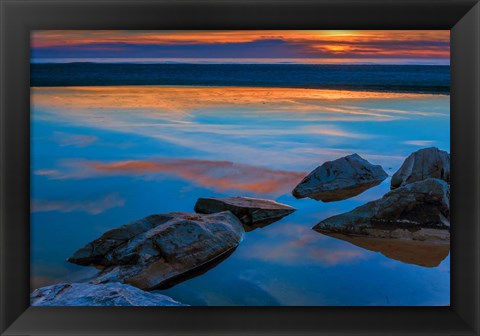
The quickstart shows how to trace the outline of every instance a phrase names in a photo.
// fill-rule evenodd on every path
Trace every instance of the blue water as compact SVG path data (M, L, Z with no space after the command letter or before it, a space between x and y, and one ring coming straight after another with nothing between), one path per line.
M114 64L88 63L63 63L61 64L31 64L31 86L78 86L101 85L179 85L214 86L280 87L320 88L409 92L443 93L448 94L450 89L450 66L420 65L347 65L265 64Z
M347 211L382 196L389 190L389 180L351 199L327 204L309 199L296 200L290 193L300 177L326 161L356 152L374 164L381 164L390 176L410 153L420 148L434 146L450 152L450 96L436 92L421 93L417 85L448 88L448 67L392 67L383 74L380 67L332 67L292 67L288 65L232 68L209 66L211 70L186 66L151 67L141 76L138 71L141 67L76 64L64 67L32 65L31 112L31 289L64 281L82 281L96 272L95 268L77 266L64 261L75 251L108 230L150 214L177 211L192 212L197 198L208 196L248 196L272 199L298 208L296 212L269 226L246 233L240 245L230 257L206 273L162 292L181 302L193 305L386 305L448 305L450 301L450 257L446 255L434 266L426 267L389 257L313 231L312 227L324 218ZM369 91L321 90L312 88L319 83L350 85L360 88L363 79ZM129 79L143 82L143 86L125 86ZM417 92L404 93L397 87L415 87ZM150 77L161 81L152 86L144 81ZM398 84L392 93L384 88L394 82ZM227 82L227 86L212 86L214 81ZM382 91L371 91L374 85L381 85ZM310 89L281 88L299 85ZM256 71L270 76L251 76ZM254 79L269 86L262 88Z

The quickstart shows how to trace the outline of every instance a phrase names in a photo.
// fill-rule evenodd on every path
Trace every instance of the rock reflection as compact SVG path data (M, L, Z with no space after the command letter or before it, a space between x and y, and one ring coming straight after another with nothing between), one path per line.
M178 275L171 278L167 281L163 282L160 286L156 287L157 290L161 290L168 289L188 280L192 279L204 274L218 265L230 257L236 249L236 247L225 252L219 256L205 263L193 268L190 270Z
M339 189L332 191L327 191L319 193L313 194L308 195L308 197L313 199L327 203L328 202L332 202L344 200L354 197L364 192L369 189L378 185L384 181L374 181L374 182L362 184L363 185L347 188Z
M285 216L269 219L267 219L263 221L255 223L256 224L243 224L243 229L244 227L245 232L250 232L254 230L263 228L278 221L284 217L288 215L289 214L283 215Z
M321 233L331 237L346 241L357 246L371 251L378 252L389 258L410 264L426 267L436 267L448 256L450 249L450 244L449 240L444 241L440 240L433 242L429 242L413 240L391 239L378 238L374 237L357 236L334 233Z

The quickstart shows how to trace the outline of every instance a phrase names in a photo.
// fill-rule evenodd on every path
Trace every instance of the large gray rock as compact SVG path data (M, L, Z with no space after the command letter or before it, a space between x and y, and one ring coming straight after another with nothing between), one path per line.
M325 202L344 200L357 195L374 186L382 182L388 175L380 165L373 165L366 160L362 158L357 154L353 154L332 161L328 161L315 169L300 182L292 192L293 196L297 198L303 198L307 197Z
M379 199L356 208L352 211L325 219L315 226L314 230L327 234L336 233L371 236L371 237L422 240L448 240L450 227L449 217L450 213L449 201L450 197L450 185L444 181L437 179L427 179L422 181L409 184L389 192Z
M290 206L270 200L254 198L244 197L214 198L199 198L195 206L195 212L200 213L207 214L225 211L230 211L239 218L244 225L245 231L250 231L256 228L265 226L279 220L295 211L296 209Z
M440 150L437 148L432 147L419 150L411 154L403 163L399 170L392 176L391 183L391 188L394 189L410 183L420 181L429 178L437 178L450 183L450 155L445 151Z
M204 271L208 265L228 256L240 243L244 230L240 221L229 211L207 215L184 213L173 213L158 215L152 215L109 231L76 252L68 261L81 265L89 265L105 267L93 282L100 283L119 281L146 290L168 287L177 282L181 281L182 277L191 277L197 271Z
M118 283L97 284L85 283L61 283L37 289L30 294L31 306L185 306L167 296L161 294L146 292L132 286Z

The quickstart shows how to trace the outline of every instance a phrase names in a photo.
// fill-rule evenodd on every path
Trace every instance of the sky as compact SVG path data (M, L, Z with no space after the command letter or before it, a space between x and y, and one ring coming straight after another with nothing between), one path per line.
M165 61L195 63L313 63L337 64L364 63L405 64L449 64L450 48L450 36L448 30L383 30L355 31L341 30L323 30L319 31L295 30L284 31L280 30L263 31L243 30L188 31L184 30L142 31L70 30L44 30L31 32L31 54L33 62L51 61L58 62L85 60L107 60L136 59L140 61Z

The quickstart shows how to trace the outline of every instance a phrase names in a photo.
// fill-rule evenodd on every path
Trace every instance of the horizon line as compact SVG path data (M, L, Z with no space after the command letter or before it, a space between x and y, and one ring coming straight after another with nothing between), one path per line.
M246 65L425 65L450 66L450 59L407 59L403 58L379 59L320 59L298 58L293 59L277 58L259 58L255 59L247 58L241 58L237 59L231 58L227 59L207 58L183 58L179 59L163 58L150 58L146 57L130 58L115 57L105 58L92 57L87 58L67 57L37 57L29 59L31 64L60 64L83 63L108 64L180 64L227 65L231 64Z

